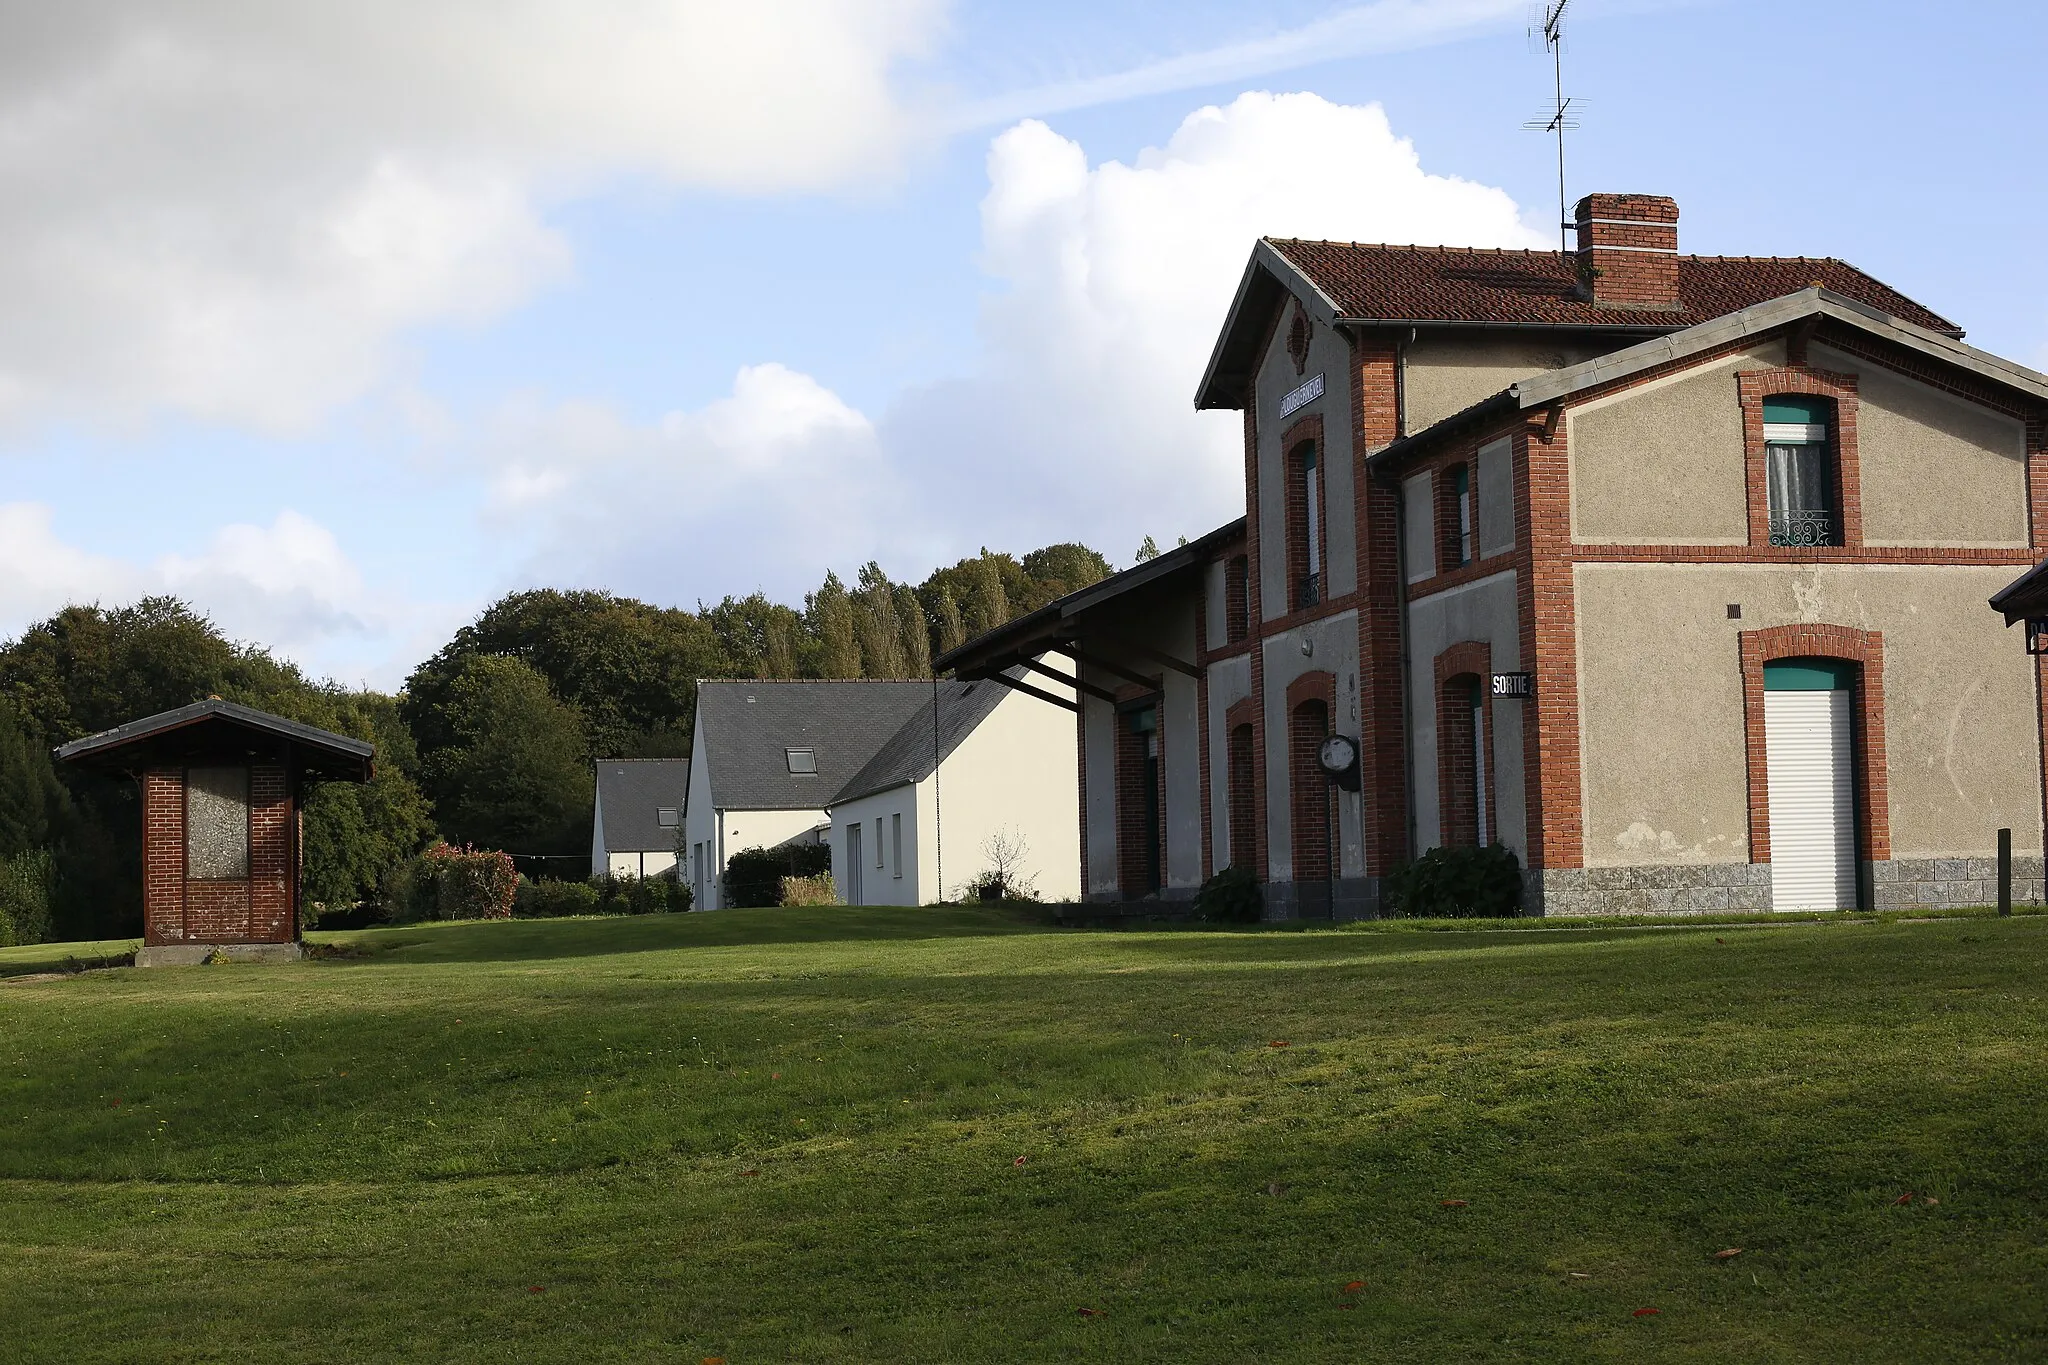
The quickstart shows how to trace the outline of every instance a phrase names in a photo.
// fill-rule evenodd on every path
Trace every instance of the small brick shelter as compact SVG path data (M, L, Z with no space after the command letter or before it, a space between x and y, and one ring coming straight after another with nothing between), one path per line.
M249 945L290 945L293 956L299 939L300 873L303 861L301 803L309 784L325 780L366 782L373 773L373 745L213 697L63 745L56 758L135 777L143 793L144 949L137 963L199 960L214 948L245 947L244 955L268 955Z

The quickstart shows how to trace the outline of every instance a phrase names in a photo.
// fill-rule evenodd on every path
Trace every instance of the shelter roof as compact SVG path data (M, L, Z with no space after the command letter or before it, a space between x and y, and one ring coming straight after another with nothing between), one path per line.
M112 770L133 770L156 765L190 765L255 760L292 762L302 774L316 778L362 782L373 776L375 750L372 744L235 703L209 698L61 745L54 752L57 759Z
M596 799L600 813L606 853L673 851L679 836L677 827L662 826L658 817L661 808L673 809L679 821L689 789L689 759L608 759L596 763Z

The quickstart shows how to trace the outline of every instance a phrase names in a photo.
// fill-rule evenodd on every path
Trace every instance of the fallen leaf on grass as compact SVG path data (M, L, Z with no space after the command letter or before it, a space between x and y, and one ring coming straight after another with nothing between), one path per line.
M1924 1205L1931 1206L1937 1206L1940 1202L1938 1198L1930 1196L1924 1196L1922 1201Z
M1027 1156L1021 1155L1013 1160L1013 1166L1018 1167L1022 1167L1026 1165L1027 1161Z
M1077 1310L1078 1315L1082 1317L1091 1317L1103 1315L1103 1311L1098 1309L1086 1307L1082 1307Z
M737 1173L742 1177L749 1177L758 1176L759 1172L757 1169L748 1169Z
M538 1294L545 1292L543 1286L535 1285L529 1287L529 1293Z
M1631 1316L1637 1318L1661 1314L1661 1310L1653 1307L1645 1307L1634 1310Z
M1585 1272L1568 1272L1568 1277L1582 1279L1591 1278L1590 1274Z
M1469 1206L1468 1201L1461 1199L1446 1199L1440 1201L1440 1206L1447 1208L1460 1208Z
M1273 1040L1268 1043L1269 1048L1283 1048L1291 1046L1290 1042L1286 1040Z
M1355 1293L1361 1290L1365 1287L1365 1282L1361 1280L1355 1280L1344 1285L1343 1293Z
M1901 1206L1910 1205L1914 1198L1916 1197L1915 1192L1909 1191L1892 1201L1894 1206Z
M721 1356L710 1356L702 1358L701 1365L726 1365L726 1358Z
M1268 1196L1277 1198L1284 1194L1290 1187L1279 1181L1270 1181L1266 1190Z
M1353 1310L1356 1306L1354 1303L1346 1302L1338 1305L1341 1310Z
M1724 1261L1743 1254L1743 1248L1728 1248L1714 1254L1714 1259Z

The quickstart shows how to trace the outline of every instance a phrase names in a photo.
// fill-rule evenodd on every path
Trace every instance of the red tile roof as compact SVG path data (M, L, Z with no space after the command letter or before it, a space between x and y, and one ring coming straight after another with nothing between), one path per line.
M1670 311L1600 307L1575 295L1574 256L1551 252L1267 239L1272 247L1310 279L1349 318L1415 322L1479 322L1667 328L1688 327L1816 284L1930 330L1961 337L1960 328L1845 262L1831 258L1679 256L1681 309Z

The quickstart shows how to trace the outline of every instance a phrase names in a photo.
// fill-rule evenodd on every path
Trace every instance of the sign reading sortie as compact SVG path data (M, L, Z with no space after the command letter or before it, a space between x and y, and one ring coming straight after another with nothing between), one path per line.
M1496 698L1524 700L1533 697L1533 675L1528 672L1497 672L1492 674L1491 694Z
M1315 399L1321 397L1324 392L1324 375L1319 373L1301 385L1289 392L1282 398L1279 409L1279 417L1285 418Z

